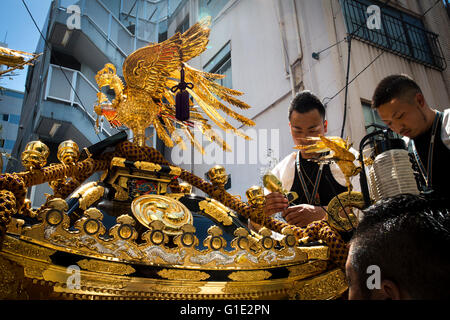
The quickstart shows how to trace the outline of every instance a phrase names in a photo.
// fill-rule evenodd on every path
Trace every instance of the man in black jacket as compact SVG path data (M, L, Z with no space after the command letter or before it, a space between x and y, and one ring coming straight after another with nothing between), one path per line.
M450 179L450 108L441 112L429 106L420 88L415 81L405 75L392 75L383 79L378 85L372 99L372 108L377 110L382 120L395 132L409 138L409 147L414 156L420 172L422 191L437 193L448 197L450 193L447 186Z

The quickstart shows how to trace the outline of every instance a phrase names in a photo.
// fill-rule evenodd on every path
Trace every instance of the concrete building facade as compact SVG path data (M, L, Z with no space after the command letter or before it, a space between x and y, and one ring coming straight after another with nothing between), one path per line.
M16 90L5 88L0 89L0 151L2 159L2 165L0 168L1 172L5 172L8 161L17 161L17 159L9 156L12 153L15 142L17 138L17 134L19 126L20 117L24 94L21 92Z

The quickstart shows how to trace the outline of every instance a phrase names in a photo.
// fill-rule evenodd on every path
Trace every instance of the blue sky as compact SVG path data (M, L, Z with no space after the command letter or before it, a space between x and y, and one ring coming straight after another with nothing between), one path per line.
M24 6L21 0L0 0L0 42L5 42L5 36L8 47L14 49L29 52L35 52L40 35ZM42 28L52 0L24 0L41 30ZM14 89L20 91L24 91L24 86L26 77L27 67L22 70L16 70L18 75L13 77L13 80L10 80L6 77L0 81L0 85L4 87Z

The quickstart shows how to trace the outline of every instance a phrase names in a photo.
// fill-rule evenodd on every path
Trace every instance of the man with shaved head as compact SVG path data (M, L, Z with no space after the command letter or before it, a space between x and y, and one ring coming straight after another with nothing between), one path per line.
M433 192L442 195L450 195L447 185L450 180L450 109L441 112L429 106L420 88L415 81L406 75L392 75L383 79L377 86L372 99L372 108L377 110L382 120L395 132L408 138L409 147L413 154L420 172L422 191Z
M349 286L349 300L356 300L374 299L391 300L418 299L423 300L450 299L450 258L448 254L448 248L450 244L450 207L447 201L439 199L428 199L424 197L406 194L402 194L388 199L384 199L365 209L363 217L357 227L349 244L349 253L345 269Z

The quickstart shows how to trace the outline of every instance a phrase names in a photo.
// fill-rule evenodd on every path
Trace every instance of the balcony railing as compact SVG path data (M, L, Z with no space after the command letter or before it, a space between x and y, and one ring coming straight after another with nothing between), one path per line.
M439 70L444 70L447 65L438 39L438 35L424 29L422 21L415 17L406 14L392 8L381 8L380 23L381 21L380 29L369 29L367 25L367 21L369 17L367 10L368 6L374 2L370 1L346 0L342 0L343 10L348 32L360 40L411 60Z
M93 116L93 108L96 102L99 90L79 71L51 64L50 63L47 79L44 99L46 100L50 99L63 102L71 105L72 106L76 105L89 119L89 121L95 122L95 118ZM108 136L113 135L102 126L101 130ZM83 100L80 102L79 97ZM86 108L91 108L87 110Z
M118 15L111 12L105 4L99 0L58 0L58 8L65 10L68 6L73 4L79 6L81 11L81 16L87 19L89 24L100 32L102 36L115 46L124 57L125 57L137 49L157 40L157 23L155 20L149 21L147 15L154 7L158 13L156 17L160 16L162 10L158 2L154 3L150 2L141 8L141 11L137 17L131 13L128 20L133 26L130 30L119 20ZM135 5L134 12L139 6ZM155 17L154 9L150 14L151 16L152 12ZM143 19L143 13L146 19Z

